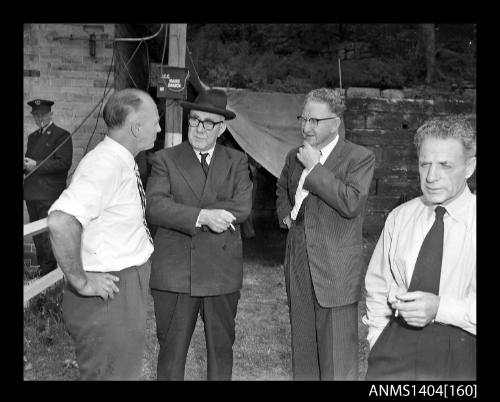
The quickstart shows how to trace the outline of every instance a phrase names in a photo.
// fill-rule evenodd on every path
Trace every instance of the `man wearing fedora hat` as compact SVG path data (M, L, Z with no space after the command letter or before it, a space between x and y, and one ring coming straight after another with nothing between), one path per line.
M157 369L157 380L183 380L187 353L198 315L203 318L207 352L207 380L231 380L233 356L232 348L235 338L235 319L242 281L242 245L240 225L250 214L252 199L252 184L249 177L247 157L241 152L215 143L217 139L226 129L225 121L237 117L234 113L226 109L227 97L222 90L210 89L200 93L194 102L181 102L181 106L189 112L188 140L176 146L158 151L151 158L152 169L147 186L147 213L150 223L158 227L154 240L155 251L152 256L152 269L150 283L154 304L157 328L157 335L160 346Z
M24 184L24 197L31 222L46 218L49 208L66 187L66 183L68 172L71 166L73 150L72 142L69 132L53 124L51 107L55 102L47 100L36 99L27 103L32 107L31 113L39 129L28 135L27 149L24 159L23 170L25 175ZM48 233L45 232L32 237L35 245L40 275L44 275L58 267L50 243ZM44 160L51 154L49 158ZM57 148L56 152L52 153Z

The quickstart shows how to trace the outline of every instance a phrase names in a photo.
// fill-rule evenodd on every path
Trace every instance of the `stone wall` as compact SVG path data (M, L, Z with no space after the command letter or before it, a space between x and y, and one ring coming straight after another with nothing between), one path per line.
M386 216L398 203L404 197L410 199L421 194L420 189L416 151L412 140L418 127L426 120L434 116L458 113L475 114L474 93L459 96L447 93L433 93L433 99L423 98L412 90L381 90L373 88L348 88L346 95L346 111L345 115L346 139L371 149L376 156L375 174L371 185L364 227L365 234L378 236L383 226ZM469 180L470 188L475 189L475 175Z

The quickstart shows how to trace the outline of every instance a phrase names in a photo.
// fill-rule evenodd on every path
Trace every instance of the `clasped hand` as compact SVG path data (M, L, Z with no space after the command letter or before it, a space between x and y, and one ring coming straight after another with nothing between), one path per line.
M213 231L217 233L221 233L228 229L231 224L236 218L232 213L226 210L222 209L201 209L199 217L199 223L202 225L206 225Z
M297 155L298 160L303 164L305 168L309 170L313 168L320 160L321 152L313 147L308 143L304 142L302 147L299 148Z
M435 318L439 305L440 297L431 293L419 291L412 292L408 292L404 294L396 296L397 300L391 304L392 308L398 311L398 315L402 317L409 325L417 327L424 327Z
M36 165L36 161L28 157L24 157L23 164L24 171L25 170L30 171L34 169Z

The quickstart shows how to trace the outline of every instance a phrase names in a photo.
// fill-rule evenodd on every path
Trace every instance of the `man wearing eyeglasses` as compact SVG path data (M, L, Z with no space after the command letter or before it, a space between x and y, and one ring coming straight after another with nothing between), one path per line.
M183 380L187 353L199 313L204 323L207 354L207 380L231 380L233 353L232 348L235 338L235 319L243 276L242 247L240 224L250 215L252 199L252 184L249 177L247 157L241 152L216 143L217 138L227 129L225 121L237 117L234 113L226 109L227 97L222 90L210 89L199 94L194 103L181 101L181 106L189 112L188 140L176 146L156 152L151 159L152 168L147 187L147 213L150 223L158 227L154 240L155 248L152 258L152 269L150 285L154 303L158 339L160 347L157 368L157 380Z
M302 113L298 118L304 142L301 147L292 149L287 155L284 167L277 183L277 210L280 226L289 230L284 264L286 289L290 316L292 341L292 363L294 380L356 380L358 376L358 303L362 296L361 289L364 271L362 228L365 206L374 170L375 156L368 149L345 140L338 135L344 106L338 91L321 87L306 94Z

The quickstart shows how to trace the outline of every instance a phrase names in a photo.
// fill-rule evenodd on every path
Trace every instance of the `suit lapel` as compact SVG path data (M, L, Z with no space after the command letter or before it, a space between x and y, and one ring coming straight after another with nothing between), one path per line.
M345 145L345 141L341 138L340 137L336 145L328 157L323 165L326 168L332 171L334 171L337 166L341 163L343 162L343 157Z
M201 165L188 141L185 141L179 148L179 152L176 158L176 163L180 172L191 189L198 199L201 199L205 184L205 177Z

